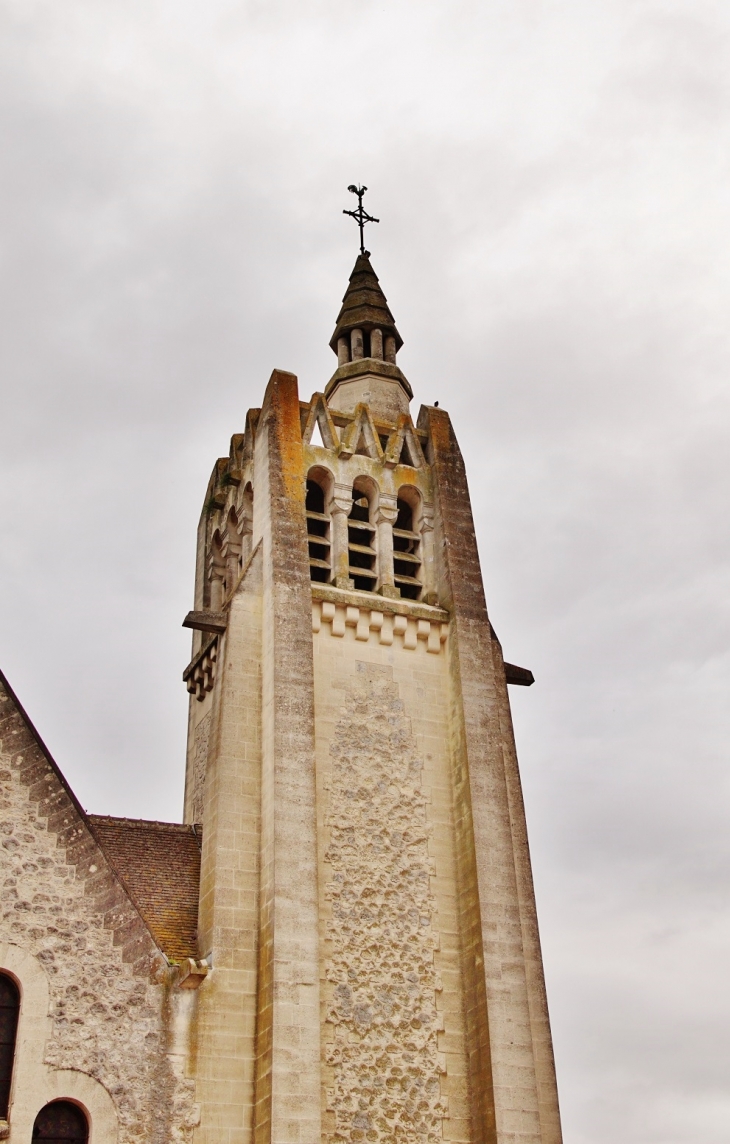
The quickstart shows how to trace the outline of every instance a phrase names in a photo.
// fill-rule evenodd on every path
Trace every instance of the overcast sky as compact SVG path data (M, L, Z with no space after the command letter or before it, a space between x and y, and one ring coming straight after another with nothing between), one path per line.
M0 662L86 808L97 812L176 820L181 813L189 635L179 626L192 601L195 530L209 472L277 366L298 373L303 397L324 386L336 363L327 345L358 246L347 183L367 182L373 261L406 343L398 359L420 400L449 408L467 461L490 613L509 660L534 669L537 685L513 692L567 1144L726 1144L730 1136L730 823L728 777L730 642L728 509L730 145L730 8L725 0L238 0L3 0L0 87L2 175Z

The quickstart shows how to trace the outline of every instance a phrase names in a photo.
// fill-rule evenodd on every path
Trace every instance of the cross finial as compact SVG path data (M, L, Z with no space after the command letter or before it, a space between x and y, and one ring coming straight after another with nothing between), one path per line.
M364 193L367 191L367 186L361 186L351 185L346 189L358 197L358 209L353 211L343 210L343 213L352 217L357 221L360 231L360 251L361 255L369 255L364 246L364 227L365 223L370 222L378 223L380 220L370 215L364 210L362 201Z

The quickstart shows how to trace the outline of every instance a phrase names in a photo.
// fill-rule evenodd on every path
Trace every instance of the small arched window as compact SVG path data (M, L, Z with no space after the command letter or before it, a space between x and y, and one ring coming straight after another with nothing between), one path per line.
M357 479L354 484L352 496L352 506L348 521L348 540L349 574L353 580L355 588L362 591L374 591L377 579L375 539L376 527L371 521L372 490L364 479Z
M33 1144L41 1141L45 1144L88 1144L89 1130L88 1122L85 1114L79 1106L69 1101L57 1100L48 1104L38 1113L34 1125L32 1137Z
M421 539L418 519L420 507L420 500L416 491L409 489L402 489L397 501L398 515L393 530L393 538L394 578L396 586L400 591L401 597L415 600L419 599L422 588L421 577Z
M20 995L18 987L13 979L6 974L0 973L0 1119L7 1120L8 1115L20 1003Z
M320 469L312 469L309 474L306 484L306 515L309 553L310 579L315 582L328 583L331 578L331 550L330 517L327 511L326 480L325 471Z

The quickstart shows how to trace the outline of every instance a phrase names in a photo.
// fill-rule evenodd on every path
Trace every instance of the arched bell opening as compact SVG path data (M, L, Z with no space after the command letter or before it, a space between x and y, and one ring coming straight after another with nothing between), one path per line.
M377 530L373 520L373 509L377 499L377 487L373 481L366 477L359 477L354 482L352 496L352 505L348 520L348 551L349 573L356 589L371 592L375 589L377 578L376 562L377 554L375 539Z
M310 577L312 582L329 583L332 577L332 549L330 504L333 479L328 470L320 466L315 466L307 473L305 506L308 538Z
M410 486L404 486L399 491L397 501L397 517L393 530L394 581L402 598L416 600L420 598L423 586L422 581L421 527L421 497L418 491Z

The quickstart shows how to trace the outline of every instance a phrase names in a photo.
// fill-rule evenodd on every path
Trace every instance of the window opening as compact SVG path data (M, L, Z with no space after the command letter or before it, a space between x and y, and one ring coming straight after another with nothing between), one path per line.
M71 1101L59 1100L48 1104L37 1114L33 1130L32 1142L42 1141L46 1144L88 1144L89 1128L87 1119L82 1109Z
M412 467L415 467L408 444L407 436L403 441L400 454L399 463L405 465Z
M419 576L421 566L420 543L420 534L414 530L413 509L404 499L398 498L397 504L398 514L393 531L394 582L400 593L401 597L416 600L420 597L422 586Z
M370 507L368 498L365 494L355 489L353 493L353 502L348 521L348 543L349 575L353 579L355 589L372 592L374 590L377 574L375 569L376 553L374 546L375 526L370 523Z
M308 478L306 488L306 499L305 503L309 551L310 579L315 582L328 583L331 577L331 554L330 519L325 510L325 494L318 482Z
M6 974L0 974L0 1119L7 1120L8 1114L20 1003L20 993L15 981Z
M355 455L369 457L371 456L370 447L367 440L364 429L361 430L355 451Z
M310 441L310 445L325 448L319 423L319 419L315 420Z

